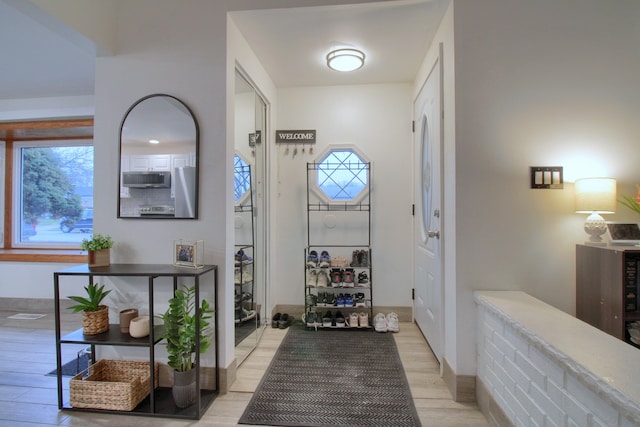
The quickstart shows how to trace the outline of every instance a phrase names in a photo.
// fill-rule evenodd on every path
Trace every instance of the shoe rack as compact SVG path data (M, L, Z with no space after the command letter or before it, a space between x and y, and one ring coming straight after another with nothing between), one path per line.
M307 245L304 251L305 304L304 321L308 329L373 329L373 288L371 234L371 183L352 201L328 201L320 195L314 181L319 165L318 163L307 163ZM344 233L344 229L357 230L353 235ZM370 177L371 163L363 163L367 169Z

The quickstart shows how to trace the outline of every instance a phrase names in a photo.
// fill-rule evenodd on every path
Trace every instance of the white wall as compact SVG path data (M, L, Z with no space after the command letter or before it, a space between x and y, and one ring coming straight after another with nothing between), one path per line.
M402 84L291 88L278 90L277 129L317 129L317 141L312 155L308 146L304 154L299 146L297 155L293 157L293 146L287 155L285 146L276 147L276 179L273 183L275 196L273 200L277 218L274 234L279 236L275 254L274 301L281 304L302 304L304 300L304 251L307 235L306 191L307 179L306 163L321 160L317 157L331 145L353 145L372 162L372 213L373 287L374 305L391 306L411 306L411 208L412 198L411 175L412 154L411 133L411 86Z
M585 217L574 213L573 182L578 177L609 175L619 179L618 191L627 194L635 194L634 184L638 181L640 94L636 71L640 68L638 19L640 3L634 0L621 0L614 3L595 0L559 1L454 0L456 75L456 260L458 373L474 374L474 317L472 289L522 290L568 313L575 312L575 244L586 240L582 227ZM564 165L565 190L529 190L529 166ZM610 220L637 219L627 211L621 211Z

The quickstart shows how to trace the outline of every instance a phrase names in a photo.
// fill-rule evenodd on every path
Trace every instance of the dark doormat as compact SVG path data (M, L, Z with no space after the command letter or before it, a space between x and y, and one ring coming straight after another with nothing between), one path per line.
M89 355L85 353L62 365L62 376L74 376L78 373L83 371L83 370L87 369L89 361ZM57 369L55 369L47 374L49 376L57 376Z
M381 334L366 330L307 330L300 326L291 326L240 420L240 424L287 426L421 426L392 334Z

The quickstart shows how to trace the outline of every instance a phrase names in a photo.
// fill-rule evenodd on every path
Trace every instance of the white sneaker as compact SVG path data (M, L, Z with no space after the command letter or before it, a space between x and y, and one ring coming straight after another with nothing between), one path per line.
M386 316L387 328L387 330L391 332L399 332L399 325L398 316L396 313L392 312Z
M388 330L387 321L385 315L382 313L377 313L374 318L373 320L374 328L376 332L387 332Z
M352 312L349 317L349 326L353 328L358 327L359 321L359 314L355 312Z
M328 287L329 279L329 278L326 271L324 270L320 270L317 274L317 287Z
M358 314L359 320L359 326L364 328L369 327L368 316L369 315L365 312L362 312Z
M307 284L308 287L316 287L317 285L318 274L316 270L314 269L310 269L309 274L309 278Z

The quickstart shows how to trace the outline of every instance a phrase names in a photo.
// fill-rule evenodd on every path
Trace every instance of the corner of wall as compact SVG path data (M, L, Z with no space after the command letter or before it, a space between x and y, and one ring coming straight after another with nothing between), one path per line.
M454 401L459 402L476 402L476 376L472 375L457 375L450 365L445 357L443 357L443 379L451 394Z

